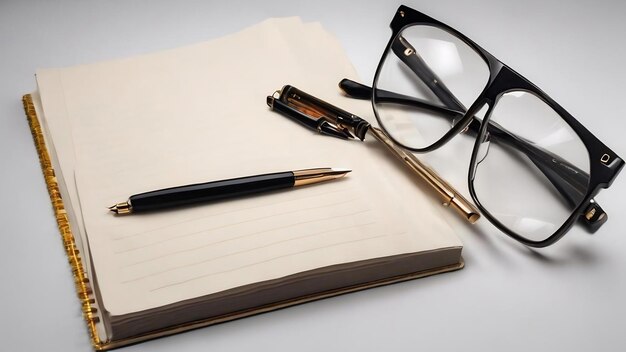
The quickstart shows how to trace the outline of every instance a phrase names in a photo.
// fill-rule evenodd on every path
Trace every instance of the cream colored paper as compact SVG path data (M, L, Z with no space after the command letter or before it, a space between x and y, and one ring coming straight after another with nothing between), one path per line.
M366 109L365 103L339 97L336 86L340 78L356 76L338 43L316 25L303 25L297 20L272 20L216 41L128 59L58 70L38 71L38 81L47 119L59 119L71 124L73 146L56 150L69 158L74 153L76 183L89 244L106 309L113 315L129 313L334 264L461 245L448 225L436 216L435 205L389 157L360 143L320 136L269 110L264 98L287 82L357 113ZM121 217L112 216L105 207L136 193L171 186L263 173L324 166L352 168L353 173L341 181L255 197L150 214ZM301 36L309 40L308 44L297 40Z

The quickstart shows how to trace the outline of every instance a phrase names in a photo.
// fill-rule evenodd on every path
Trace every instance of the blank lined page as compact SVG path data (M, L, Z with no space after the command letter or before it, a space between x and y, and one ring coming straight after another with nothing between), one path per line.
M120 315L331 265L461 245L448 225L437 216L436 205L385 155L374 152L358 141L345 141L317 134L268 109L264 97L288 83L334 102L348 110L363 109L363 103L337 97L336 83L343 77L356 77L338 43L317 25L304 25L297 19L267 21L236 34L206 43L138 57L65 69L39 71L38 78L43 99L62 99L47 91L61 88L63 101L50 105L63 108L50 114L67 120L71 125L74 150L75 160L75 176L87 237L105 307L112 315ZM167 187L243 176L316 167L340 167L354 170L345 179L256 196L147 214L114 217L106 208L134 194ZM295 45L305 37L309 42Z

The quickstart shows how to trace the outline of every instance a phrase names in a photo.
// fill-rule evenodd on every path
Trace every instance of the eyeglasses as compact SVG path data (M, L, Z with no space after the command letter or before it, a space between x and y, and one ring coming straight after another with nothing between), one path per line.
M592 233L606 221L607 215L593 199L601 188L608 188L624 165L624 161L600 141L544 92L458 31L409 7L400 6L391 23L392 34L376 71L372 88L344 79L339 85L349 97L371 99L375 115L380 126L395 143L416 153L436 150L460 132L476 137L470 164L468 179L471 196L482 213L500 230L528 246L544 247L558 241L579 218Z

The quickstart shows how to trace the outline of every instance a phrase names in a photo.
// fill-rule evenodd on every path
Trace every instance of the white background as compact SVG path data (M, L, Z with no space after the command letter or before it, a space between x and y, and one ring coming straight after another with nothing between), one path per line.
M129 347L125 351L225 351L252 350L293 351L348 350L371 351L389 350L456 351L622 351L626 343L626 206L626 175L621 175L610 189L596 197L611 218L597 234L590 236L578 225L553 248L530 250L505 237L485 221L471 229L453 215L447 217L457 227L464 244L465 270L333 298L206 328ZM399 2L386 1L348 2L320 0L300 3L289 1L237 2L197 1L0 1L0 347L6 351L87 351L91 348L35 151L21 104L21 95L35 89L34 71L38 68L67 66L134 55L211 39L239 30L267 18L297 15L308 21L319 21L339 38L363 80L369 83L390 34L388 25ZM622 1L406 1L408 5L457 28L546 91L618 154L626 158L624 86L626 79L626 3ZM470 150L458 141L447 149L464 150L444 167L437 160L446 150L436 152L427 158L461 189L465 186Z

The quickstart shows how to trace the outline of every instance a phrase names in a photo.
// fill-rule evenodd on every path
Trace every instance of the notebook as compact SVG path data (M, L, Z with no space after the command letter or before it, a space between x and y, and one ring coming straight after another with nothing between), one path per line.
M94 348L105 350L339 294L462 268L462 243L440 214L438 203L391 158L375 146L323 136L309 131L267 108L265 97L284 84L293 84L348 110L368 116L369 104L340 96L336 83L343 77L359 79L339 42L318 23L304 23L298 18L270 19L232 35L184 47L129 58L65 68L37 70L37 90L23 97L23 101ZM317 167L351 168L354 172L339 181L264 195L124 217L111 215L107 207L137 193L174 186L250 175Z

